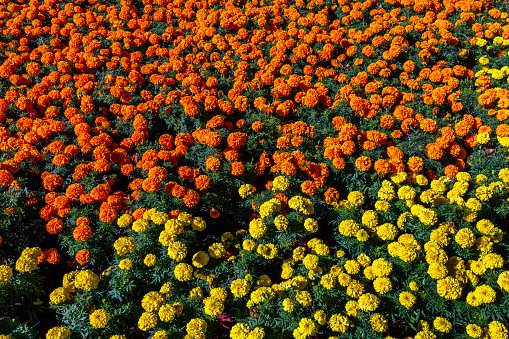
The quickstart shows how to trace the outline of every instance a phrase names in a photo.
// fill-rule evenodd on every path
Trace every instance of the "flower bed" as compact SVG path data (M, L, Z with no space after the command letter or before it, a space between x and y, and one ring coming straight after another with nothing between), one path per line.
M368 0L361 2L322 0L225 1L133 0L110 1L2 0L0 6L0 207L0 338L264 338L508 338L509 283L507 229L509 209L509 14L507 1Z

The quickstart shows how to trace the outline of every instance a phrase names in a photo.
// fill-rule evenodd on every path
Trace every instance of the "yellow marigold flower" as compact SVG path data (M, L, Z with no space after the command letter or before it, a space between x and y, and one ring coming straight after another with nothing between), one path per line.
M364 267L366 267L370 265L371 263L371 259L366 253L362 253L358 255L356 259L358 263Z
M296 299L299 304L305 307L310 305L312 301L312 299L311 294L307 291L298 291L296 295Z
M399 301L401 305L408 309L414 306L416 301L416 297L410 292L404 291L399 294Z
M475 243L476 239L474 234L471 229L467 228L462 228L456 233L455 237L455 241L463 248L471 248Z
M353 191L348 194L347 199L350 204L354 206L361 206L363 205L365 200L364 196L361 192L357 191Z
M207 227L206 223L204 219L200 217L194 217L192 221L191 226L194 230L198 231L202 231Z
M223 311L224 310L224 306L223 302L213 297L208 297L203 300L204 308L204 312L208 315L212 317L216 317L220 315Z
M346 291L349 297L358 299L364 292L365 291L365 287L364 286L360 281L352 279L349 284Z
M314 207L311 201L307 198L305 198L301 196L295 196L291 198L290 198L288 202L288 206L292 209L296 210L306 215L310 215L314 213Z
M282 192L286 191L289 187L290 186L290 182L287 177L283 176L277 176L273 181L272 190L282 191Z
M314 318L318 323L320 325L324 325L327 321L326 315L324 311L322 310L316 310L314 314Z
M151 339L167 339L168 337L168 333L164 330L160 330L156 332L155 332ZM124 338L117 338L120 339L126 339L124 335Z
M413 291L418 291L419 289L417 283L414 281L413 281L409 283L409 288Z
M155 265L156 260L156 256L157 255L149 253L151 254L147 254L144 259L144 263L147 267L151 267Z
M328 290L330 290L334 288L336 283L336 278L334 275L330 274L326 274L322 276L320 282L321 285Z
M165 214L167 213L156 211L158 212L153 213L151 219L154 224L158 225L162 225L166 223L169 219L168 214Z
M368 230L372 231L376 231L376 226L378 226L378 216L376 211L372 210L366 210L362 215L361 221L363 226L365 226Z
M437 214L434 210L426 208L422 208L418 213L417 217L418 217L421 222L427 226L431 226L435 224L438 220Z
M192 279L193 275L193 270L192 266L186 263L180 263L175 267L174 272L174 274L176 279L182 282L189 281Z
M349 316L357 317L359 309L359 306L357 301L353 300L349 300L345 305L345 310Z
M263 256L264 258L269 259L273 259L277 256L278 252L277 248L274 244L270 243L268 244L262 244L258 245L257 249L257 253Z
M158 311L161 306L165 303L165 299L161 293L156 291L149 291L151 292L146 293L143 298L141 302L142 306L143 309L148 312Z
M442 297L448 300L455 300L460 297L462 292L462 288L460 282L456 279L450 276L446 277L437 281L437 293Z
M93 327L98 328L105 328L110 319L110 315L107 311L103 309L99 309L90 314L89 319L90 319L90 323Z
M360 270L360 265L357 261L353 260L347 260L344 266L345 269L348 274L357 274Z
M246 199L249 195L253 193L254 186L250 184L243 184L245 185L241 185L238 191L239 194L242 199Z
M274 223L276 227L279 231L285 231L287 228L289 224L289 222L287 218L284 215L280 214L274 218Z
M352 279L351 278L347 273L340 273L337 277L338 283L343 287L347 287L350 283Z
M131 269L133 264L131 260L128 258L124 259L122 259L119 263L118 267L121 269L125 270L129 270Z
M149 225L150 224L148 220L141 218L143 219L139 219L133 222L132 227L133 231L140 233L144 232L148 229Z
M431 263L428 268L428 269L427 273L431 276L430 277L436 280L442 279L446 277L448 273L447 267L446 266L439 263Z
M304 222L304 226L307 231L311 233L314 233L318 231L318 224L316 220L312 218L307 218Z
M46 339L65 339L70 338L71 334L70 330L64 327L58 326L59 327L54 327L48 330L46 334Z
M252 237L256 239L262 238L265 233L267 228L265 222L262 218L257 218L252 220L251 219L249 226L249 232Z
M319 260L318 256L312 254L308 254L304 256L303 262L304 266L309 270L315 269L318 265Z
M211 244L208 249L208 253L212 258L217 259L221 258L226 252L226 248L225 248L223 243L216 242L216 243Z
M498 321L493 321L489 323L488 329L489 337L493 339L503 339L509 337L508 330L505 325Z
M172 259L178 262L182 261L187 255L187 246L183 243L178 241L174 241L169 244L167 252L168 256Z
M250 284L244 279L235 279L237 280L233 280L230 286L230 289L233 295L237 298L241 298L248 294L250 290Z
M358 300L358 308L365 312L370 312L374 311L378 308L380 304L380 299L375 295L370 293L366 293L362 295L361 295Z
M272 214L278 213L280 211L281 207L281 201L277 199L274 198L264 203L260 206L260 216L261 218L265 218Z
M167 282L163 284L160 289L160 293L161 293L166 297L164 298L168 298L172 296L173 286L171 282Z
M388 261L384 258L377 258L379 259L375 259L372 263L373 273L378 277L385 277L389 276L392 271L393 265L392 263Z
M483 303L492 303L495 301L496 297L496 292L491 286L487 285L479 285L481 286L477 286L474 292L477 298Z
M370 322L372 329L378 332L382 333L387 331L388 329L388 322L384 315L377 313L373 313L370 318Z
M384 294L391 291L392 289L392 284L390 279L386 277L378 277L380 278L376 278L373 282L373 287L377 293Z
M199 251L193 255L192 261L192 265L198 268L201 268L207 265L209 261L209 256L206 252L202 251Z
M190 320L186 326L186 333L194 336L201 334L199 333L205 333L207 330L207 325L206 321L200 318L194 318Z
M64 287L58 287L50 293L50 305L54 305L59 304L71 299L72 297L70 291Z
M99 281L99 276L93 272L89 270L82 270L84 271L79 271L76 276L74 284L75 284L75 288L79 289L92 290L97 288Z
M346 316L339 314L334 314L330 317L329 321L329 325L332 331L341 333L345 333L351 325L352 325L350 321Z
M447 333L449 333L452 329L452 325L446 318L442 317L438 317L433 321L433 325L436 330L440 332Z
M293 332L293 334L294 338L299 339L305 339L309 337L309 336L313 336L318 332L319 326L319 325L315 323L312 319L308 318L302 318L299 323L299 325Z
M294 306L294 302L289 298L285 298L282 303L284 311L289 313L293 312Z
M128 214L123 214L122 216L118 218L117 223L117 225L121 228L125 228L131 225L134 219L132 215Z
M505 271L501 273L500 273L497 280L497 284L499 285L501 289L507 292L509 292L509 271Z
M390 240L394 240L397 235L398 232L397 227L390 223L384 223L377 228L376 232L379 238L385 241Z
M478 61L479 61L480 64L484 66L488 64L489 63L489 59L485 57L480 57Z
M384 200L376 201L374 206L377 211L383 211L385 212L389 210L391 205L390 204L389 202Z
M360 229L355 235L356 239L360 242L366 242L369 238L369 234L364 229Z
M420 174L415 176L415 182L420 186L427 186L428 184L428 180L425 175Z
M0 283L5 282L6 282L12 277L13 273L12 269L8 266L6 265L1 265L0 268Z
M132 253L134 252L137 246L136 242L130 237L119 237L114 243L114 247L118 255L121 256L125 254Z
M251 331L249 326L247 324L243 323L237 323L231 328L230 333L230 338L245 338L247 339Z
M360 229L358 224L353 220L345 220L340 223L338 227L339 233L345 236L351 237L355 236L358 230Z
M399 188L397 194L399 199L402 200L412 200L415 198L416 194L416 193L415 189L409 186L406 185Z
M502 268L504 264L504 260L502 256L500 254L494 253L489 253L482 257L482 262L484 266L488 269L491 269Z
M242 246L244 250L248 251L252 251L256 247L256 243L252 240L251 239L247 239L243 241Z
M466 331L469 336L476 339L481 338L482 334L483 336L483 331L481 327L479 325L475 324L468 324L466 327Z

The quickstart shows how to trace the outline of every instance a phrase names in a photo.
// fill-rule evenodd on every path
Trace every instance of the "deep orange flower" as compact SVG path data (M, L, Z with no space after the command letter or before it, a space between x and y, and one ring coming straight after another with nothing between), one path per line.
M61 219L55 218L53 218L47 222L46 226L46 230L51 234L56 234L63 230L63 222Z
M384 175L390 172L391 170L391 165L388 160L383 159L379 159L375 161L374 166L375 171L380 174Z
M219 217L220 216L220 212L216 209L211 209L209 212L209 216L215 219Z
M422 158L413 156L415 157L410 157L407 163L408 168L411 172L418 173L422 171L423 169L423 162Z
M362 172L368 171L371 167L372 166L372 162L370 158L366 156L362 156L358 158L357 158L355 162L355 165L358 170Z
M188 189L182 199L184 203L185 203L187 207L191 208L195 206L199 203L200 199L200 195L195 190L189 189Z
M85 249L80 249L82 250L78 251L75 257L76 261L79 265L84 265L88 263L90 259L90 254L89 250Z

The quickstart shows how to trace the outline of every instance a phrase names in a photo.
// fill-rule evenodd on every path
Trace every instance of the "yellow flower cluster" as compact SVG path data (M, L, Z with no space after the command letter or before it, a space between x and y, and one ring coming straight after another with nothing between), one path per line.
M300 212L304 214L305 215L310 215L314 213L314 207L311 201L307 198L300 196L295 196L291 198L290 198L288 202L288 206L292 209Z
M133 253L136 249L137 245L134 239L130 237L119 237L114 243L114 247L118 255L121 256L129 253Z
M37 268L37 259L42 252L41 248L37 247L31 248L26 247L22 252L20 257L16 260L15 268L18 272L22 273L31 272Z
M5 265L0 265L0 283L6 282L12 277L13 273L12 269L9 266Z
M89 317L91 326L95 327L96 328L105 328L110 319L110 315L107 311L103 309L99 309L91 313Z

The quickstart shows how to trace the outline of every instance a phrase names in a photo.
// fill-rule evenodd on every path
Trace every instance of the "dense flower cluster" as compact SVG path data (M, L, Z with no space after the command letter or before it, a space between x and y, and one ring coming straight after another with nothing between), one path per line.
M0 319L14 319L12 328L0 329L0 337L18 337L30 327L15 322L33 322L34 314L42 314L39 271L62 269L58 262L69 265L61 284L47 296L59 322L46 332L46 338L221 337L227 331L231 338L394 337L434 338L439 337L507 338L509 325L497 314L505 314L509 284L506 241L509 200L509 17L506 1L315 0L221 1L213 0L29 1L19 0L0 3L0 247L4 261L0 267ZM32 308L18 313L6 310L8 306Z

